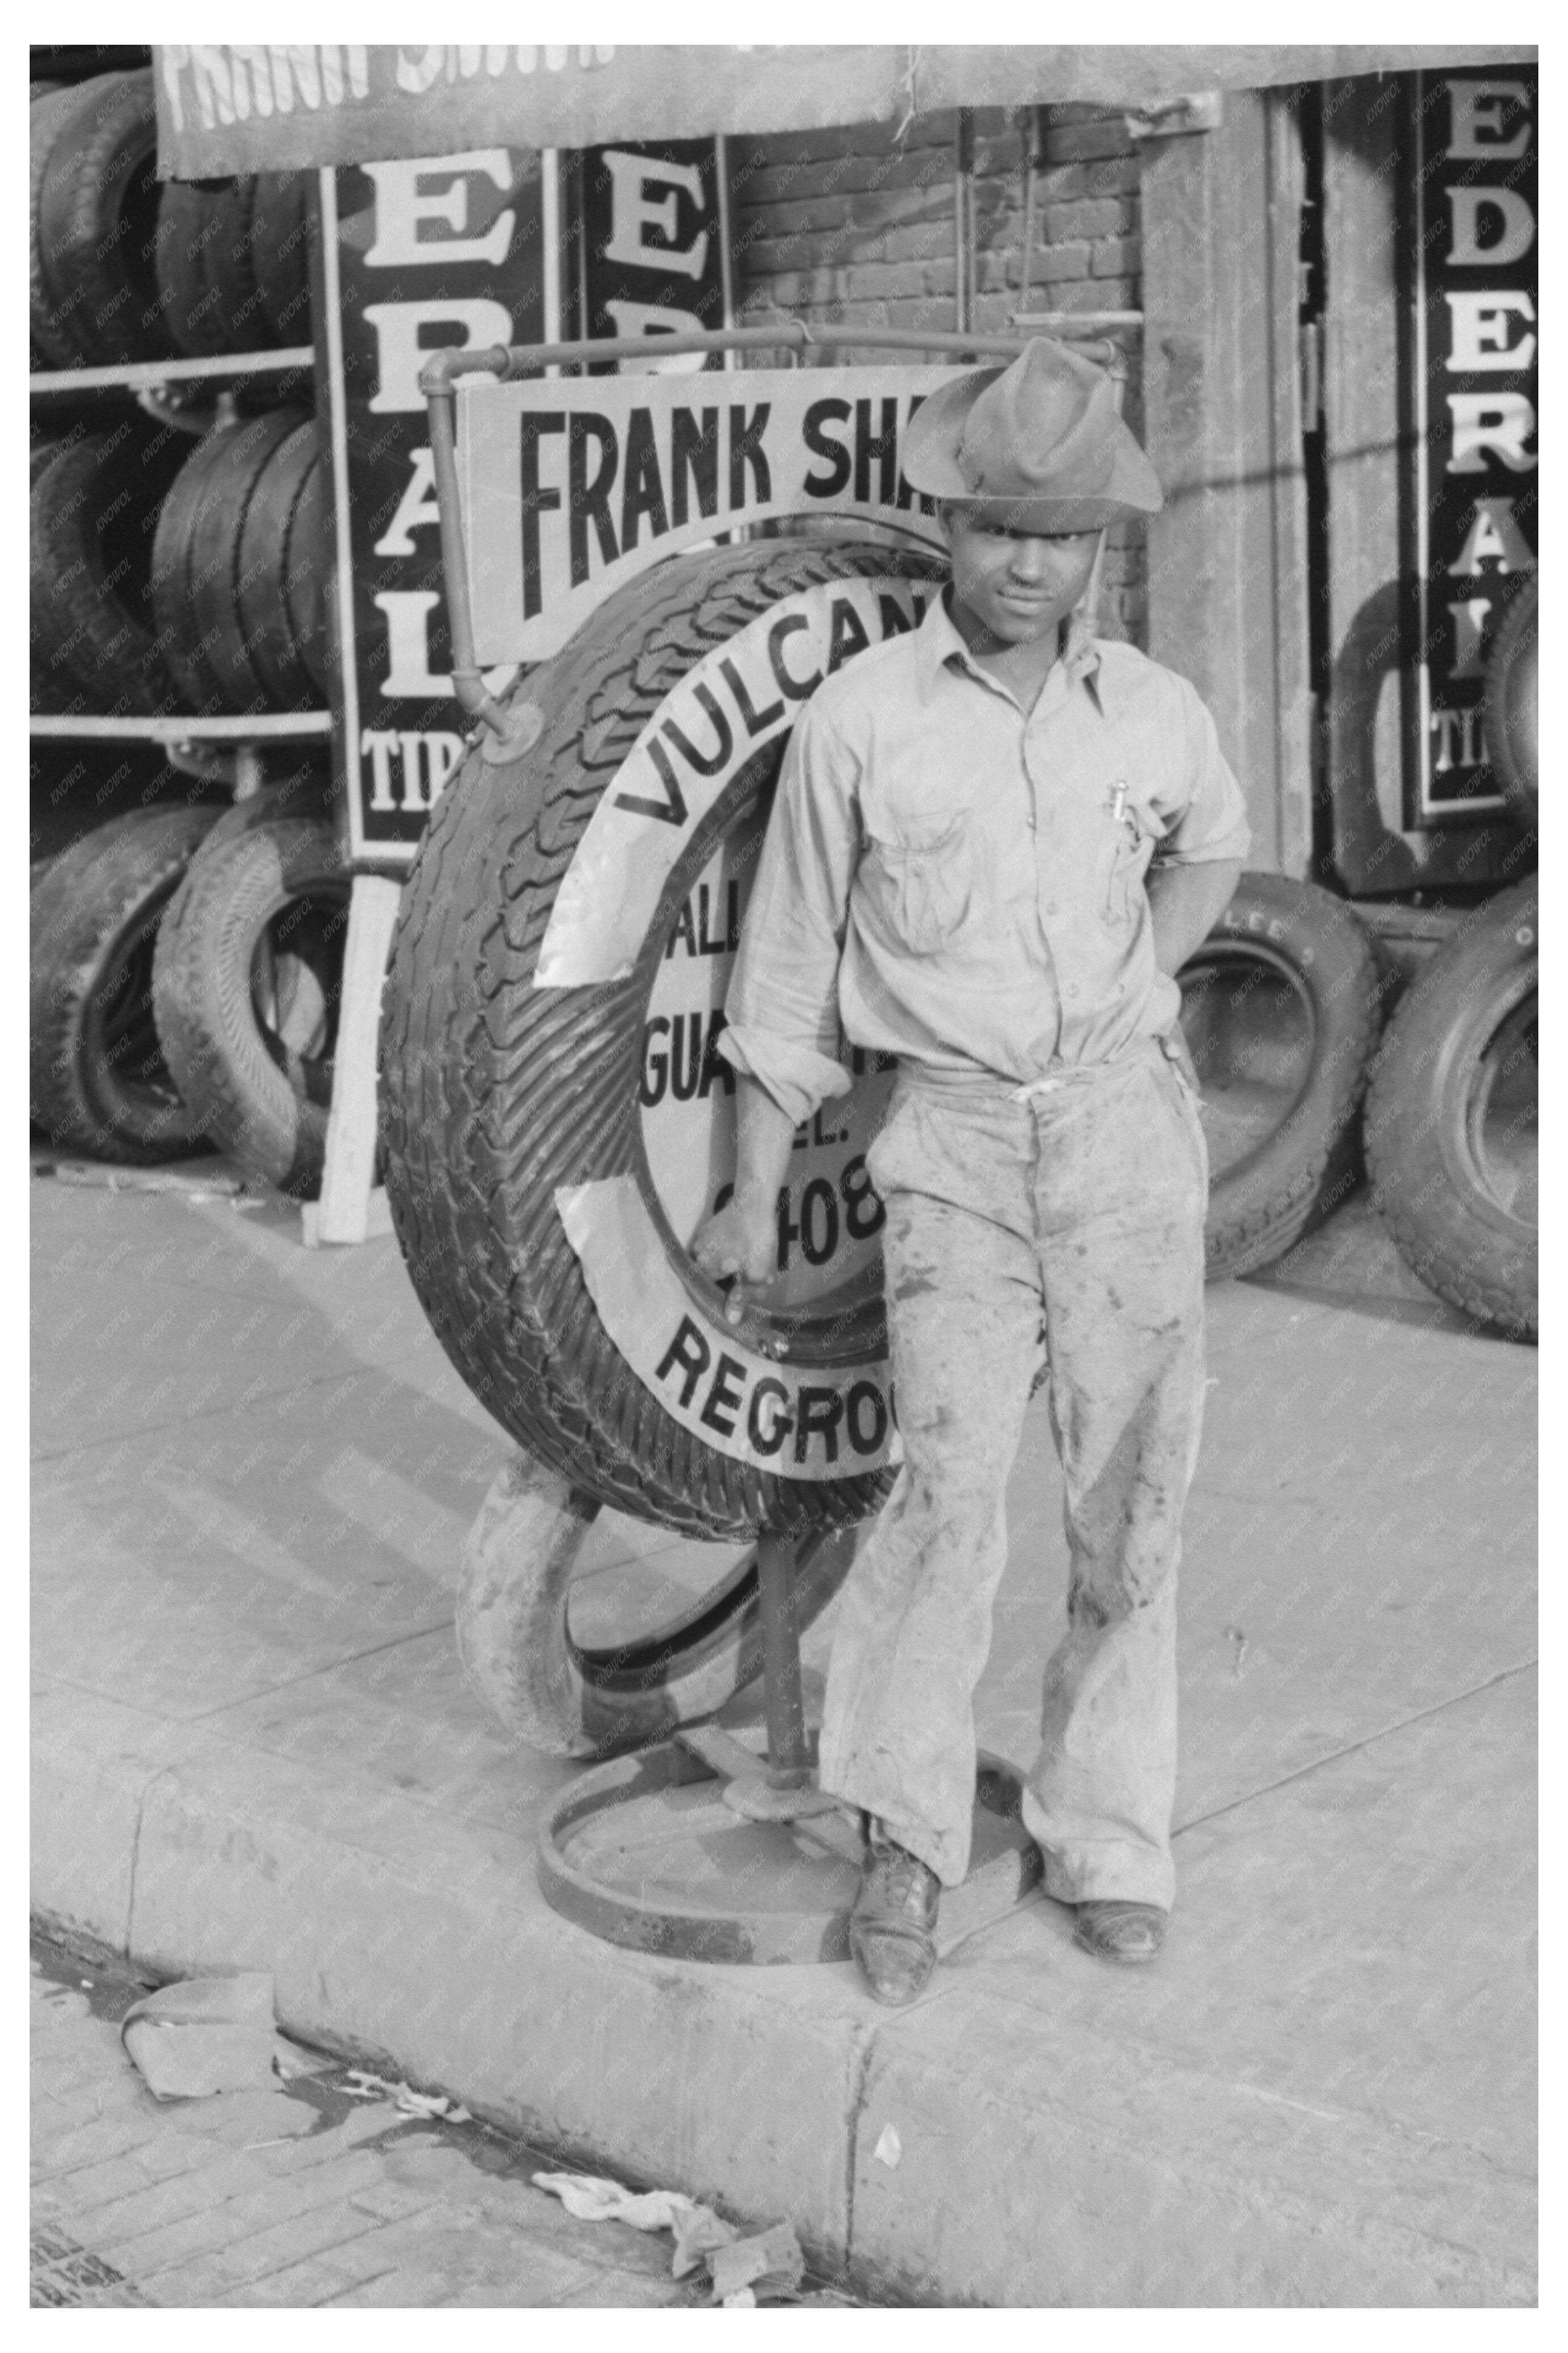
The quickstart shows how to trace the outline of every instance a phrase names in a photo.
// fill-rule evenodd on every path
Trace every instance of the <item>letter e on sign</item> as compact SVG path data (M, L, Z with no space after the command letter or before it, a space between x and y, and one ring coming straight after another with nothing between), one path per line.
M1529 146L1531 132L1529 114L1530 94L1527 85L1520 80L1453 80L1447 82L1451 111L1451 135L1445 160L1505 161L1521 157ZM1510 137L1506 135L1504 118L1508 100L1525 112L1525 120Z
M706 208L700 171L691 165L608 149L602 159L611 176L611 235L605 248L606 259L642 269L670 272L697 280L702 276L710 234L705 228L687 248L676 248L678 191L684 191L699 212ZM657 228L666 241L658 245L647 242L646 230ZM656 201L649 201L649 191L662 185L667 192Z
M510 248L516 216L509 207L481 237L467 237L470 176L483 175L503 191L511 186L512 172L507 150L490 148L433 160L421 158L366 164L362 167L375 186L375 239L365 257L366 268L397 268L470 262L499 266ZM452 235L419 235L423 224L443 223Z

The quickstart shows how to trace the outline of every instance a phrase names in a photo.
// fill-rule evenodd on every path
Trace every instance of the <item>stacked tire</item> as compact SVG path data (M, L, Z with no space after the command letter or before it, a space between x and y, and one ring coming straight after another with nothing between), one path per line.
M156 264L157 284L165 327L178 351L192 358L302 345L310 341L307 174L294 172L214 182L165 184L160 208Z
M132 1166L177 1159L202 1146L202 1125L174 1078L161 1049L153 1015L153 953L162 917L195 849L219 816L216 807L175 806L137 811L97 828L35 871L30 896L30 1124L54 1149Z
M216 1144L292 1191L311 1190L322 1155L348 884L324 810L324 772L309 758L239 807L165 804L98 825L32 871L31 1082L34 1124L57 1148L142 1163ZM174 385L142 399L153 415L49 405L68 427L34 438L30 465L31 708L53 715L236 717L320 707L326 700L327 473L315 420L300 404L299 374L237 376L232 391ZM145 69L30 90L30 327L35 371L244 355L310 343L309 175L301 172L193 184L158 181L153 75Z
M159 927L153 965L153 1014L163 1059L195 1125L212 1146L234 1155L249 1174L296 1199L315 1198L323 1171L351 887L350 868L328 820L268 792L224 813L194 854Z
M57 370L304 345L310 340L307 175L300 172L198 184L158 181L156 117L151 69L103 75L64 89L35 84L30 102L30 301L32 357L36 368Z
M1428 1288L1476 1322L1527 1344L1538 1337L1538 1003L1539 892L1533 876L1470 911L1400 1002L1373 1067L1365 1115L1366 1153L1375 1203L1402 1256Z
M317 421L300 409L282 406L256 417L226 418L204 438L182 466L161 509L152 552L151 590L160 642L178 689L181 709L204 715L296 710L320 704L328 692L325 583L328 560L326 469Z
M54 1151L135 1166L176 1160L205 1148L227 1152L252 1176L297 1198L314 1198L324 1162L351 876L311 778L306 774L233 806L179 803L139 810L95 828L58 854L33 860L30 878L30 1125Z
M123 364L170 356L175 349L165 318L155 267L161 200L156 172L156 120L151 70L101 75L68 88L42 90L30 102L30 315L34 364L47 369Z
M139 416L101 431L77 431L34 446L29 503L30 645L33 709L43 712L123 716L163 713L178 706L178 690L167 659L153 594L154 533L165 498L178 478L188 448L187 438L171 427L155 427Z
M1381 1025L1387 978L1373 940L1350 904L1318 886L1273 875L1247 873L1208 936L1181 970L1182 1023L1200 1090L1211 1171L1205 1243L1208 1276L1252 1274L1276 1261L1345 1199L1362 1179L1359 1116Z
M1539 1185L1539 888L1533 874L1468 911L1398 1006L1373 1066L1365 1111L1365 1152L1376 1205L1402 1257L1425 1284L1475 1324L1527 1345L1538 1340ZM1511 593L1487 659L1483 718L1487 764L1521 836L1517 855L1533 860L1539 817L1538 582L1531 573Z
M188 434L136 415L101 431L75 430L35 444L29 462L30 686L34 711L110 715L253 713L321 706L328 696L326 584L329 556L327 475L319 427L310 413L290 406L224 419L192 449Z

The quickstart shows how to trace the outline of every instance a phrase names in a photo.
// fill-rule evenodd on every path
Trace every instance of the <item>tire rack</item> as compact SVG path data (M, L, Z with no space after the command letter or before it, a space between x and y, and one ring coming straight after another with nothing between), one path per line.
M375 955L366 929L382 935L383 965L399 886L378 878L354 878L339 1033L347 1051L338 1060L347 1084L334 1087L321 1202L302 1205L306 1246L326 1240L357 1240L391 1229L384 1194L373 1195L375 1006L380 986L374 984L366 1027L364 964ZM331 739L333 716L327 710L247 716L29 716L29 738L148 742L163 746L172 765L198 777L214 779L226 754L233 764L226 780L237 802L258 791L263 780L261 753L266 744ZM31 374L27 384L33 399L73 398L87 391L156 397L166 385L231 382L250 376L309 367L316 358L313 344L256 353L155 361ZM340 1113L340 1097L363 1096L368 1067L370 1154L362 1149L366 1125L362 1102L352 1134ZM330 1186L337 1219L322 1219ZM358 982L351 1007L350 971Z

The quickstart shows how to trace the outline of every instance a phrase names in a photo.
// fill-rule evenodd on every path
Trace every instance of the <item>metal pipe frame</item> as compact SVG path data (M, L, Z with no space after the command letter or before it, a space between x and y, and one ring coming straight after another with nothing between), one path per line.
M308 345L262 353L200 358L163 360L32 374L27 377L30 393L68 396L86 390L149 388L164 385L193 384L216 380L237 381L253 375L284 373L310 368L314 359L313 346Z
M214 717L179 715L165 717L119 717L30 715L28 724L30 736L67 739L142 740L164 744L194 742L241 744L252 742L301 740L330 737L332 723L330 712Z
M589 339L531 345L454 347L434 353L419 374L427 406L456 697L464 713L479 720L504 744L533 723L523 712L513 719L489 691L476 661L455 445L455 384L459 376L483 374L503 383L563 367L648 357L651 344L659 355L788 350L797 359L810 351L872 348L1013 359L1024 349L1027 338L1013 334L817 326L791 319L763 327L696 331L650 337ZM1088 345L1095 357L1116 356L1102 340L1107 328L1141 321L1141 313L1050 313L1050 331Z

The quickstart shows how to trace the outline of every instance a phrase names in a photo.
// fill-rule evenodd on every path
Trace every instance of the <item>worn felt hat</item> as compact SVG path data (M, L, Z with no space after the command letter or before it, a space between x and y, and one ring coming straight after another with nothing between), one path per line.
M910 486L934 498L981 502L1035 528L1088 531L1160 510L1163 495L1154 470L1118 413L1110 379L1103 369L1055 338L1037 337L1007 365L979 370L940 388L923 401L907 427L901 467Z

